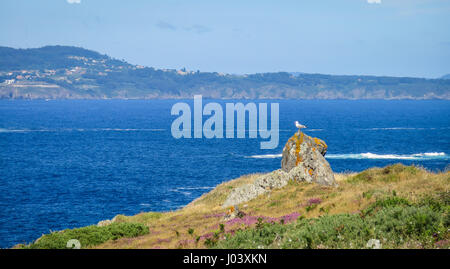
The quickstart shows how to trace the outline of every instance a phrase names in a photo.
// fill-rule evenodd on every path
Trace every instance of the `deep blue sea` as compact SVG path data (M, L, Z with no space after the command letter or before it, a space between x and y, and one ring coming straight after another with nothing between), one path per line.
M11 101L1 100L0 108L0 247L10 247L18 243L30 242L49 231L90 225L119 214L133 215L145 211L162 211L173 210L183 206L220 183L250 173L271 171L280 168L280 155L285 142L296 130L294 123L295 119L306 125L305 133L325 140L329 147L327 158L335 172L360 171L373 166L383 166L394 163L415 164L431 170L444 170L449 168L450 158L450 101L282 101L242 100L243 103L278 102L280 110L280 143L276 150L260 150L260 139L174 139L171 134L171 123L177 117L170 114L172 105L181 100L105 100ZM238 102L230 100L214 102ZM203 100L204 104L213 100Z

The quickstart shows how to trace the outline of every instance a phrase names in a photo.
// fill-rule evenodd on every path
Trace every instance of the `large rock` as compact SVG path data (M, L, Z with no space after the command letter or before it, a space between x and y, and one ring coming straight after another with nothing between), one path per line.
M323 185L336 185L333 173L329 164L324 157L327 150L327 146L325 142L317 138L310 137L299 130L288 141L283 149L281 165L281 169L285 172L289 173L290 178L299 181L314 182Z
M324 156L327 150L327 146L325 142L317 138L312 138L299 131L287 141L283 151L281 164L282 168L261 176L256 179L252 184L248 184L237 188L232 191L222 206L225 207L234 206L246 202L255 198L260 195L270 191L270 190L284 187L290 180L303 181L313 183L317 183L322 185L333 186L337 185L334 178L333 172L330 167L329 163L325 160Z

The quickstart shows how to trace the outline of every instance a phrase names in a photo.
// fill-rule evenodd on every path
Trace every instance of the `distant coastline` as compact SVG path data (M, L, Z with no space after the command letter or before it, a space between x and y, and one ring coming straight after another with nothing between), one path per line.
M341 99L348 100L371 99L396 100L402 99L415 100L450 100L450 80L445 76L440 79L378 76L310 74L295 72L260 73L239 75L214 72L204 72L181 69L161 69L130 64L122 60L118 60L94 51L76 47L62 46L47 46L34 49L17 49L6 47L0 47L0 99L190 99L195 93L210 99L303 99L310 100L317 99L334 100Z
M135 97L131 98L127 97L106 97L84 96L76 96L70 95L61 97L60 94L53 96L48 96L47 93L41 96L42 95L28 94L22 95L14 95L11 97L0 96L0 100L7 100L11 101L18 100L40 100L44 101L59 100L130 100L187 100L192 99L193 95L150 97L145 96L141 97ZM242 97L221 97L217 98L209 97L204 97L204 99L217 100L303 100L318 101L322 100L339 101L359 101L363 100L374 101L378 100L389 101L405 101L409 100L422 101L428 101L432 100L437 101L441 100L444 101L450 101L450 97L426 97L398 96L400 97L384 98L293 98L271 97L252 98ZM57 85L51 85L55 87L48 87L51 88L58 88ZM0 94L2 90L0 85ZM32 86L29 90L33 90Z

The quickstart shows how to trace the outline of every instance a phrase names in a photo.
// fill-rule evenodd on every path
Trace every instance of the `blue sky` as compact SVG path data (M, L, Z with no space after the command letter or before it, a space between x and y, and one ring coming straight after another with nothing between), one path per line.
M217 1L123 0L0 0L0 45L21 48L38 47L46 45L73 45L95 50L132 63L159 68L170 68L231 73L248 73L281 71L335 74L358 74L423 77L435 78L450 73L450 0L392 0L270 1L239 1L229 0Z

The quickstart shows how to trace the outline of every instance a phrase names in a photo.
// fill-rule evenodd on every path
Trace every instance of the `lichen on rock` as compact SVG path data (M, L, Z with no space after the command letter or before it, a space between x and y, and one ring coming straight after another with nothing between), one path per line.
M297 181L305 181L311 183L315 183L328 186L337 186L333 173L329 164L324 157L327 151L327 145L324 141L317 138L313 138L305 134L299 130L287 141L282 154L281 168L270 173L260 176L251 184L245 185L235 189L231 192L222 206L225 207L236 205L253 199L262 194L271 190L284 187L290 179Z
M264 193L276 188L282 188L287 184L289 179L288 174L280 169L279 169L267 174L263 175L257 178L252 184L248 184L240 187L233 190L227 198L222 207L228 207L233 205L237 205L244 202L251 200Z
M283 149L281 165L281 169L289 174L291 178L299 181L314 182L323 185L336 185L333 173L329 164L324 157L327 151L327 144L321 139L311 137L303 133L299 129L288 141Z

